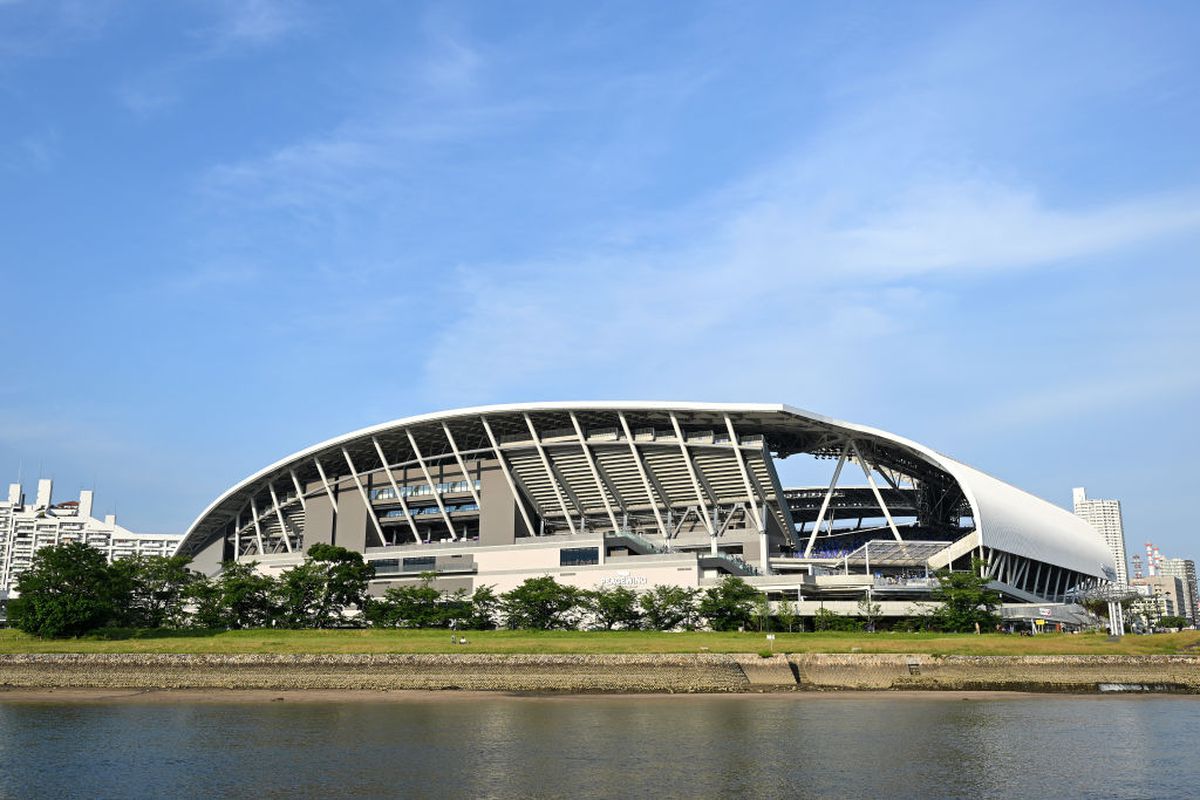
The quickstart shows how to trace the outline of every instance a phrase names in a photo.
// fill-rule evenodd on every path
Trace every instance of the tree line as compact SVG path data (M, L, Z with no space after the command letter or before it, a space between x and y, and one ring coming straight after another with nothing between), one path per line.
M210 578L188 569L188 557L139 556L107 562L101 552L84 544L70 543L40 549L15 584L19 595L7 605L10 625L40 637L78 636L103 628L192 628L212 630L263 628L321 628L344 627L487 629L593 630L793 630L803 625L792 601L769 604L765 595L736 576L727 576L717 585L703 590L662 584L641 592L619 586L587 590L559 583L549 576L530 578L502 595L487 586L445 593L435 587L432 572L415 582L390 587L378 598L367 591L375 570L358 552L327 544L312 544L302 562L274 576L258 573L255 563L227 562L219 574ZM943 630L971 630L978 621L990 631L999 598L968 573L952 573L943 582L938 607L920 627ZM818 630L874 629L879 606L867 602L857 617L818 612L812 626Z

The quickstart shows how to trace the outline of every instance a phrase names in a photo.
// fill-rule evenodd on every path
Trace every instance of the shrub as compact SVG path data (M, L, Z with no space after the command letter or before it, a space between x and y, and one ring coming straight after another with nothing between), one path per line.
M814 631L861 631L865 625L861 620L854 617L840 615L824 608L819 608L814 615L813 621Z

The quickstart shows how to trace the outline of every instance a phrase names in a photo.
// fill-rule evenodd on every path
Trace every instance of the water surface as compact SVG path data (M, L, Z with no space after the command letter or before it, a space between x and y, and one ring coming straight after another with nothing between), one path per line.
M152 702L48 702L0 697L0 798L262 797L267 798L471 797L492 798L730 797L1117 798L1192 798L1200 794L1200 769L1195 737L1200 728L1200 699L1188 697L1113 697L917 695L893 694L670 696L515 697L441 694L372 700L304 702L239 702L179 700Z

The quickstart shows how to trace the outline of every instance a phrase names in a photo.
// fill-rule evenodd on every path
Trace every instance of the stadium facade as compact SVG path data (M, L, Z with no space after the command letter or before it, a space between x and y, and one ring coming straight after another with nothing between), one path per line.
M271 573L299 563L307 546L323 541L360 551L375 567L374 594L432 572L435 586L446 591L489 585L504 592L530 577L546 575L583 588L620 585L637 589L663 584L705 587L732 573L777 599L794 599L802 616L821 608L853 614L864 595L887 615L908 614L931 591L933 570L967 570L976 557L1008 603L1062 602L1078 591L1117 579L1114 557L1097 531L1074 514L906 438L782 405L643 402L501 404L422 415L370 427L314 445L269 466L223 492L191 525L177 552L191 556L194 568L212 574L226 561L252 561ZM830 468L827 484L790 489L781 484L776 461L800 457L820 458Z

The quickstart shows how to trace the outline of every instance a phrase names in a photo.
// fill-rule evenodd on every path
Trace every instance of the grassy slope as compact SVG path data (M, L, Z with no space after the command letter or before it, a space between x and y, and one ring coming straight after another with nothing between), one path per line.
M557 632L500 631L467 633L468 646L451 646L449 631L357 630L262 630L213 633L181 632L113 632L109 637L43 641L12 630L0 630L0 654L13 653L400 653L666 653L689 652L757 652L769 646L761 633ZM1200 631L1188 631L1175 634L1124 637L1120 643L1110 643L1103 634L1020 636L959 634L849 633L776 634L775 652L839 652L995 655L1052 654L1170 654L1183 652L1200 654Z

